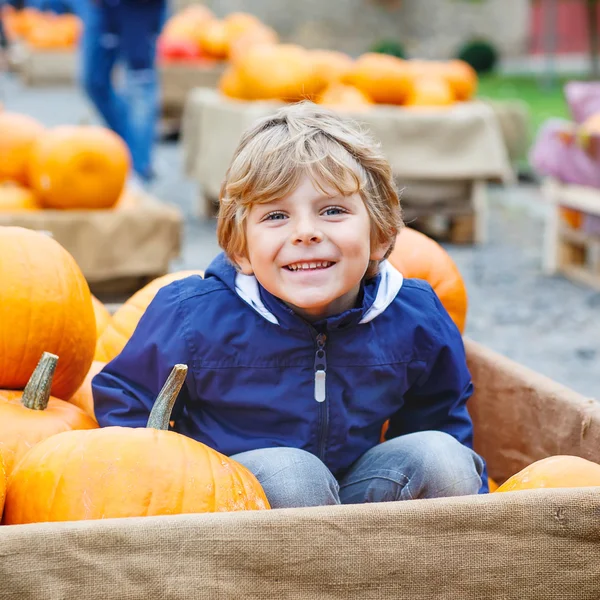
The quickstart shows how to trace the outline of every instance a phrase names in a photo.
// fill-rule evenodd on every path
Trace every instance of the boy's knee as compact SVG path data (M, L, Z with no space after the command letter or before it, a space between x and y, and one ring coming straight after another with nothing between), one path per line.
M247 467L257 478L263 488L272 508L282 508L339 504L339 487L336 480L325 464L312 454L303 450L294 448L268 448L234 455L232 458Z

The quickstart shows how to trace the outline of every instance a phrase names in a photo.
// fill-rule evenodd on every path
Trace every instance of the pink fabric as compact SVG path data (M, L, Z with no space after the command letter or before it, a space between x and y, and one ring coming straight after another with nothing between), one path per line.
M529 159L531 165L540 175L551 176L563 182L600 188L600 164L583 151L574 141L567 141L573 129L573 123L560 119L550 119L542 127L530 152Z
M586 120L589 116L600 112L600 82L571 81L565 85L564 92L570 111L575 122L579 124Z

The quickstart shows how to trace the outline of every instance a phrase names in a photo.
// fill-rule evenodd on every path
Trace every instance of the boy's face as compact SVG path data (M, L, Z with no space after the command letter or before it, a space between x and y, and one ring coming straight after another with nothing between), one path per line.
M284 198L265 204L254 204L249 211L246 227L248 257L236 259L244 274L254 274L262 286L308 320L313 321L345 311L355 306L361 282L370 260L381 260L387 249L386 244L371 250L369 215L360 195L344 196L329 196L322 193L308 176L304 176L295 190Z

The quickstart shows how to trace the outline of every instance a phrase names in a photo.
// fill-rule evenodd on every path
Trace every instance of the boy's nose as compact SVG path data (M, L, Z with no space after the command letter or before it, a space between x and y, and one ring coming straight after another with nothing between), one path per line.
M297 245L302 244L306 244L319 243L322 241L323 237L322 233L317 229L313 227L307 227L302 229L298 228L293 236L292 243Z

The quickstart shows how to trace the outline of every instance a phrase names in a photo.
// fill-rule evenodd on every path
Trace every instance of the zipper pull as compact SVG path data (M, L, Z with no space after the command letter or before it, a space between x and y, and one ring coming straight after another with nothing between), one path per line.
M318 334L316 339L317 343L317 350L315 356L314 368L315 374L315 382L314 397L317 402L321 403L325 401L326 397L326 370L327 366L326 359L325 346L326 338L325 334Z

